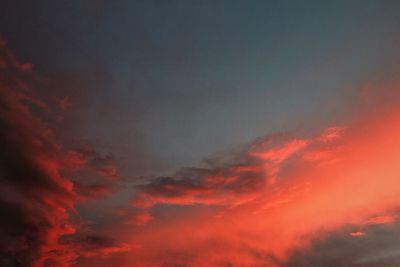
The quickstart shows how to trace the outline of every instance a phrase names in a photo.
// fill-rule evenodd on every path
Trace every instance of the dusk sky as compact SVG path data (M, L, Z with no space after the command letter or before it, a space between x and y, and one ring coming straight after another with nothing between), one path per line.
M2 0L0 8L0 266L9 267L367 267L400 267L400 6L400 0L319 1L153 0L42 0L36 1Z

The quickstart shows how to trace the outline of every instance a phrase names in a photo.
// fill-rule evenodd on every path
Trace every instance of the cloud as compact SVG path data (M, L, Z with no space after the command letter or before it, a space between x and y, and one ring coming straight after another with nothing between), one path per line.
M84 201L89 200L94 200L109 197L121 189L118 183L121 179L114 158L110 155L103 155L88 145L77 148L68 150L64 159L64 163L67 173L72 177L71 180L73 182L75 190L78 195L80 200ZM85 180L81 178L85 176Z
M55 100L56 103L60 110L65 111L69 109L70 108L72 104L70 98L67 96L65 97L60 98L56 97Z
M379 225L370 226L363 232L359 231L353 232L349 235L346 234L347 231L358 226L346 225L341 229L331 233L323 238L315 239L307 250L301 250L293 251L291 256L287 262L282 262L281 267L323 267L330 266L361 267L397 266L400 264L399 257L399 245L398 241L399 229L399 224L397 223L390 228Z
M202 204L207 205L224 205L233 206L245 203L253 199L260 193L259 189L265 187L265 178L261 173L261 169L254 168L246 165L236 165L231 167L212 170L193 170L182 177L164 177L153 180L149 184L137 186L135 196L131 201L132 205L137 207L146 208L159 204L194 205Z
M0 186L1 193L0 204L1 227L0 232L0 261L10 266L69 266L69 262L74 259L74 254L58 241L61 236L76 232L74 226L68 222L68 211L72 210L75 196L72 182L61 176L60 171L62 167L61 154L61 149L54 136L53 132L46 122L35 115L35 110L43 109L47 110L46 105L31 94L31 86L35 78L31 72L31 64L20 64L10 50L6 48L4 42L0 46L0 59L2 70L0 76Z
M68 151L66 160L66 164L73 170L77 171L83 169L87 169L102 177L109 178L117 180L120 178L114 158L110 155L102 155L91 147L87 145L82 147Z
M112 158L107 156L103 157L91 150L89 158L81 157L67 157L65 148L58 139L52 127L52 108L34 94L36 87L41 85L40 80L32 68L32 64L26 63L21 64L2 39L0 39L0 178L0 266L23 267L70 267L79 256L88 257L95 255L108 256L114 253L129 250L128 246L109 239L92 236L65 243L66 239L79 235L78 219L72 220L71 214L76 214L75 206L78 200L93 198L111 194L115 187L109 183L91 183L75 177L73 181L65 176L77 167L81 168L87 165L100 175L114 178L118 177Z
M147 223L153 219L153 217L146 211L137 211L129 215L125 221L126 224L138 225L138 226L147 224Z
M115 186L112 184L100 184L102 183L88 184L89 185L78 183L80 182L75 182L74 185L75 192L77 193L79 198L84 201L90 199L98 199L107 197L113 194L116 190Z
M148 210L137 209L133 209L130 207L119 207L115 209L114 209L113 213L118 216L122 218L124 224L126 225L130 225L141 226L146 224L152 220L153 220L153 218L149 212Z
M357 231L355 232L350 233L351 236L356 237L364 236L367 234L365 232Z
M301 136L294 133L282 133L270 135L255 141L239 159L229 164L214 165L207 168L185 168L170 176L154 178L143 184L135 185L129 208L116 211L120 220L104 217L93 223L125 238L123 242L106 235L82 232L79 218L76 224L69 214L78 212L74 207L79 201L94 200L112 195L118 188L120 178L114 158L87 146L65 151L46 119L51 108L31 92L35 79L32 64L21 64L5 46L4 41L0 42L0 160L0 265L27 267L85 265L85 258L93 258L98 261L123 262L128 266L279 266L283 267L370 266L399 266L396 234L398 230L396 209L399 203L400 113L395 93L391 94L391 104L361 111L351 117L353 121L342 127L327 127L315 135ZM61 109L67 108L69 101L61 99L58 104ZM368 102L375 95L369 92ZM87 173L90 178L82 179Z
M130 202L133 206L141 208L149 208L158 204L183 205L216 205L233 207L250 202L265 194L278 179L286 165L292 158L311 154L322 148L326 144L330 146L330 142L339 137L341 132L337 126L328 129L321 135L312 140L299 139L295 138L291 139L289 134L276 134L260 139L251 145L247 153L243 158L243 162L220 167L206 169L188 168L179 171L175 177L163 177L155 179L144 185L135 186L135 196Z
M102 257L106 258L111 256L112 254L126 252L131 250L131 246L127 244L117 242L116 240L108 236L101 235L95 234L78 234L67 237L63 242L74 249L79 256L88 257Z
M246 154L239 157L242 161L220 166L179 172L174 176L157 178L145 184L136 186L131 203L134 207L151 210L153 218L152 224L142 228L140 236L132 238L132 242L143 243L142 255L137 257L144 257L140 264L153 263L157 266L177 264L195 266L282 266L354 266L344 260L328 262L306 265L291 263L294 256L291 251L297 251L305 257L307 251L314 249L314 240L325 240L329 235L348 229L342 234L351 244L370 237L373 226L392 226L397 218L389 212L398 207L400 192L398 179L400 172L398 161L400 154L400 111L395 104L380 108L376 107L348 118L349 123L340 127L328 127L314 135L298 137L294 134L277 134L265 137L251 144ZM175 215L170 220L162 211L162 206ZM182 207L179 212L171 212L177 207ZM350 231L347 225L354 225ZM168 257L169 253L175 257Z
M368 220L367 223L368 224L372 225L383 224L391 224L395 222L396 220L395 216L391 215L384 215L382 216L374 217Z

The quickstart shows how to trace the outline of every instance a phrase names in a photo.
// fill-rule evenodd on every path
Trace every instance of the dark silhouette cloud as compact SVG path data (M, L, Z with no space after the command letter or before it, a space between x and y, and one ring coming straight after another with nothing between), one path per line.
M32 95L31 91L35 75L30 73L31 69L28 65L20 63L2 41L0 48L0 60L2 68L0 76L0 186L1 193L0 208L2 223L0 234L1 260L10 266L43 266L47 265L68 266L68 262L74 257L72 252L59 243L59 237L72 233L76 230L68 221L68 211L72 209L75 197L72 182L61 176L60 171L62 167L61 152L61 146L56 141L53 132L46 122L34 114L48 107Z
M100 254L108 255L121 250L108 239L94 238L83 239L86 245L75 242L73 246L60 240L77 232L76 226L69 219L71 213L75 212L74 205L78 199L97 198L103 195L107 195L112 191L107 184L87 184L78 186L72 181L64 177L62 173L73 171L70 165L65 162L66 153L64 146L57 139L51 125L52 121L47 119L51 115L51 107L34 95L35 86L39 85L39 78L32 70L31 64L21 64L10 50L6 46L6 42L0 38L0 219L0 260L1 266L14 267L70 266L78 256L90 256L98 250ZM102 176L116 178L116 169L111 158L107 157L98 157L91 152L91 162L81 162L88 168ZM76 253L78 248L85 247L86 253Z

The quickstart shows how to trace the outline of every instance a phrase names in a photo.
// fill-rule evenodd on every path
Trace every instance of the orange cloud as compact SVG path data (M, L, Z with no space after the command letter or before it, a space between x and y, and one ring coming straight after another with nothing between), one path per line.
M278 136L277 142L270 138L252 145L244 163L209 170L193 176L163 178L155 180L146 185L138 186L131 204L150 209L156 205L192 206L183 212L189 215L166 222L157 224L157 214L154 212L154 220L151 227L143 228L141 234L131 241L143 244L141 255L134 262L149 266L162 266L161 262L168 264L188 264L192 266L218 266L231 264L241 266L280 266L293 250L307 247L313 239L323 237L339 228L347 225L382 224L394 223L394 217L385 215L389 211L398 207L400 192L399 180L400 172L398 161L400 157L400 110L394 106L354 117L353 122L345 127L332 127L325 130L321 134L305 139ZM167 256L168 253L182 257L178 260ZM352 232L351 236L362 236L364 232ZM156 241L156 236L162 237ZM274 181L270 182L272 176Z
M396 220L396 218L394 216L390 215L386 215L382 216L374 217L367 221L367 224L372 225L387 224L391 224L395 222Z
M359 237L364 236L367 234L365 232L357 231L358 232L353 232L349 234L354 237Z

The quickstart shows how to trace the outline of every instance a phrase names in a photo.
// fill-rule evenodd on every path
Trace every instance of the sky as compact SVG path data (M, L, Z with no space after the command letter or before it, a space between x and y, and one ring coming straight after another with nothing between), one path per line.
M400 212L399 155L400 141L400 93L398 76L400 64L400 2L392 0L352 1L196 1L122 0L36 1L4 0L0 13L0 219L0 265L8 267L100 267L105 266L186 267L322 267L337 266L390 267L399 265Z

